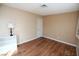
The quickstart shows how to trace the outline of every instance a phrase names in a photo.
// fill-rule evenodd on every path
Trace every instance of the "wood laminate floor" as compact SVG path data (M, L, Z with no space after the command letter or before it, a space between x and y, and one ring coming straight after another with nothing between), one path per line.
M20 45L19 45L17 54L14 55L16 56L76 56L76 48L72 46L67 45L56 41L45 38L40 38L33 40L22 44Z

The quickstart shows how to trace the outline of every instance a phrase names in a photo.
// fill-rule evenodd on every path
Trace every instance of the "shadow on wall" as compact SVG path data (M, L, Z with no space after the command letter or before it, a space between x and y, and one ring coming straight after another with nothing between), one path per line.
M17 45L20 44L20 40L19 35L16 35L17 41Z

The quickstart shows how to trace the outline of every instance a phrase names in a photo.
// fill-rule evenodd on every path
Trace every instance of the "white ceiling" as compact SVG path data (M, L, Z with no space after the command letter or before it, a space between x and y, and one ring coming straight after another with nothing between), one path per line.
M7 6L16 8L30 12L40 15L45 16L46 15L57 14L67 12L77 11L79 6L78 3L44 3L45 4L49 7L41 8L43 7L40 7L43 3L6 3L3 5L7 5Z

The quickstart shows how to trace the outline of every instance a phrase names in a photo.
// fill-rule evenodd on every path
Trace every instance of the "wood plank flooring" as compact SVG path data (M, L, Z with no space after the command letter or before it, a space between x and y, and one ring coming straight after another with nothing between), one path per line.
M76 56L76 48L72 46L67 45L56 41L45 38L39 38L34 40L33 40L26 43L24 43L20 45L19 45L17 54L14 55L16 56Z

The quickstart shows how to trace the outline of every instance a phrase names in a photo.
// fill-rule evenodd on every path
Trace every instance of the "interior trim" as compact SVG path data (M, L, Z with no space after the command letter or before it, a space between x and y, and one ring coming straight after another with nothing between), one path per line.
M63 43L76 47L78 47L74 44L73 44L66 42L58 40L57 39L45 36L44 37L46 38L57 41Z

